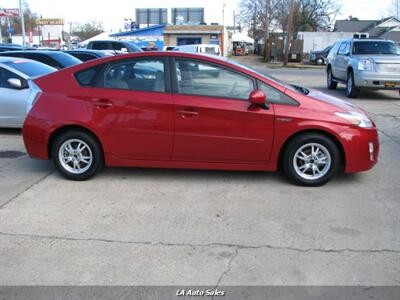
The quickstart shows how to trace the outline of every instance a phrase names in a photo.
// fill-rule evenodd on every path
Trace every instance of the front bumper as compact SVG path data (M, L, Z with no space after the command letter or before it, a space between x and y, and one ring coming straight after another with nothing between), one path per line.
M383 73L364 71L357 71L354 75L355 84L358 88L377 89L400 90L400 75L392 73ZM394 87L390 86L386 86L387 83L395 83Z
M351 173L365 171L370 169L378 162L379 150L379 140L377 130L374 126L374 128L348 128L343 132L340 135L342 139L345 153L345 173Z

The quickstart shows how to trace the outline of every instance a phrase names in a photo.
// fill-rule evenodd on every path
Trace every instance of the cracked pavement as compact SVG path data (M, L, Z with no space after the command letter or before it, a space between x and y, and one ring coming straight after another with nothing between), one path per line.
M369 112L380 128L381 150L379 164L369 172L339 176L326 186L315 188L306 188L290 185L276 173L113 168L86 182L73 182L62 179L49 162L36 161L24 155L16 158L0 158L0 285L201 285L218 287L228 285L400 285L400 187L399 183L400 157L400 97L394 92L368 92L352 102ZM271 69L269 73L284 80L314 88L344 98L344 88L333 91L326 91L323 70ZM0 151L25 151L19 131L0 130ZM258 63L253 57L239 58L250 65ZM261 71L267 70L262 65L257 64Z

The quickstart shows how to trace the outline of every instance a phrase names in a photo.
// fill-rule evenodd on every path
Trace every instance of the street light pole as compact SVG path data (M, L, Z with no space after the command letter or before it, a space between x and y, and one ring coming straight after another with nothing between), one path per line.
M27 46L26 45L25 36L25 26L24 17L24 13L22 5L22 0L19 0L20 17L21 21L22 35L24 36L22 37L23 43L23 47Z

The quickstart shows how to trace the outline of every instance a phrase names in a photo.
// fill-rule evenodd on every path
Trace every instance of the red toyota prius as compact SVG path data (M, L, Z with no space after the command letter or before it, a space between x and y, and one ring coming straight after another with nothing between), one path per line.
M296 184L308 186L317 186L328 182L334 175L343 170L348 173L368 170L377 163L379 144L376 126L363 111L351 104L320 92L286 84L228 59L178 52L142 52L126 55L103 58L68 68L36 79L34 83L41 91L27 117L23 129L23 137L28 153L33 157L53 160L57 169L68 179L83 180L90 178L104 166L115 166L275 171L279 169Z

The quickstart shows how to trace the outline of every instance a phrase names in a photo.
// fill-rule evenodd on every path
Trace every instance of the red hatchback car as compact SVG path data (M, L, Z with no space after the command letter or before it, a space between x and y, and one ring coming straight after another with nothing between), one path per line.
M297 184L316 187L325 183L341 170L349 173L368 170L376 164L379 148L377 128L364 112L349 103L324 94L320 92L286 84L227 59L179 52L144 52L119 56L109 57L88 62L38 78L34 82L41 91L24 123L23 136L28 153L33 157L53 160L57 168L65 177L75 180L85 180L92 176L104 166L121 166L245 170L282 170L287 177Z

